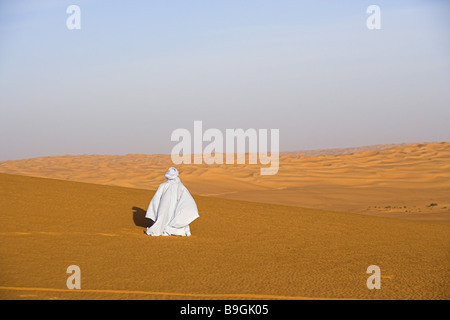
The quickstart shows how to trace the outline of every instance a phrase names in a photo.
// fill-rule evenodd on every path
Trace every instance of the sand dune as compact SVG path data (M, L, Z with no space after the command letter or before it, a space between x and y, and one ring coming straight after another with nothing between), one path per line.
M450 142L435 143L403 145L385 149L381 146L331 150L329 155L324 151L319 151L312 155L297 153L281 154L279 174L271 176L260 176L260 165L178 165L182 180L193 194L199 195L277 204L284 204L303 207L414 219L441 220L450 221ZM0 172L75 181L153 190L164 180L163 174L167 168L173 165L168 155L144 155L134 154L123 156L91 155L46 157L6 162L0 162ZM368 151L353 153L347 152L362 150Z
M143 232L148 222L142 217L154 191L4 174L0 174L1 211L0 218L0 299L286 299L331 298L392 299L450 299L447 280L450 275L448 269L450 232L448 223L414 221L225 199L195 196L201 217L191 224L192 237L148 237ZM367 267L374 264L381 268L381 290L370 290L366 288ZM67 290L66 285L68 265L78 265L81 270L81 290Z
M369 151L377 151L396 147L407 146L412 145L412 143L403 143L399 144L381 144L358 147L337 148L323 149L303 150L282 152L280 153L285 155L294 154L298 154L310 156L331 155L338 155L356 153L364 152Z

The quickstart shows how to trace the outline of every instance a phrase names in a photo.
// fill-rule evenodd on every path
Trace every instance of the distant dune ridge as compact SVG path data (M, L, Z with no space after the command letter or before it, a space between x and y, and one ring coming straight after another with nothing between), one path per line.
M280 153L280 166L278 174L264 177L259 174L260 165L228 165L184 164L176 166L180 172L180 177L192 194L225 198L322 209L416 219L449 220L450 212L450 142L392 145L380 145L355 148L334 149L285 153ZM40 177L153 190L164 180L163 175L167 168L173 165L169 155L154 155L132 154L123 156L101 155L58 156L0 162L0 172Z
M399 144L382 144L372 145L357 147L337 148L321 149L305 150L293 151L289 151L281 152L281 154L289 155L290 154L299 154L311 156L330 155L349 154L353 153L357 153L369 151L377 151L397 147L408 146L413 144L411 143L401 143Z

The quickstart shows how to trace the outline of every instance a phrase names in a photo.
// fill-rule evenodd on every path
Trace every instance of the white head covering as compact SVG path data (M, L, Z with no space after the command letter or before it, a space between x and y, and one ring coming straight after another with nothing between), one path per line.
M177 178L179 174L178 170L176 168L173 167L169 168L169 169L165 175L165 178L169 180L172 180Z

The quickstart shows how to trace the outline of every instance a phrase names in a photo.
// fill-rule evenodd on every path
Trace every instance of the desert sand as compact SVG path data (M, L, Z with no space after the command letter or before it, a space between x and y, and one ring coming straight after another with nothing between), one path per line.
M1 213L0 218L0 298L7 299L450 299L448 284L450 256L450 142L365 148L284 153L280 155L280 170L276 176L260 176L260 165L177 165L182 180L194 196L200 210L200 218L191 224L192 236L188 238L170 237L153 238L144 234L145 227L151 224L144 214L157 186L164 181L163 174L172 164L168 155L129 155L123 156L89 155L48 157L0 162ZM82 289L68 291L66 270L71 264L81 267ZM378 265L381 269L382 290L369 290L366 286L368 265Z
M201 217L191 224L192 237L149 237L143 233L149 221L143 216L154 191L149 190L4 174L0 174L1 214L0 219L0 299L342 299L450 299L450 293L448 289L450 228L447 222L416 221L279 205L218 198L195 195ZM381 290L369 290L366 286L368 265L378 265L381 270ZM81 290L68 290L66 268L71 265L78 265L81 270ZM313 178L305 173L298 173L305 182ZM446 182L436 178L433 182L436 187ZM386 161L393 167L392 160L380 158L378 162ZM304 168L315 165L305 160ZM391 171L397 177L407 173ZM354 159L350 158L346 165L351 167ZM374 154L361 156L377 159ZM215 175L204 172L210 180ZM422 158L424 168L431 169ZM246 181L255 181L250 174ZM352 184L365 183L356 179ZM420 175L416 181L426 178ZM236 180L239 187L242 180ZM338 170L342 175L349 174Z
M260 176L260 165L177 165L183 182L193 194L198 195L329 210L409 219L434 221L441 220L450 222L450 142L437 143L405 144L396 146L382 145L354 148L284 153L280 154L280 168L278 174L270 176ZM117 186L154 190L164 181L163 174L172 163L169 155L142 155L134 154L122 156L99 155L59 156L0 162L0 172L14 174Z

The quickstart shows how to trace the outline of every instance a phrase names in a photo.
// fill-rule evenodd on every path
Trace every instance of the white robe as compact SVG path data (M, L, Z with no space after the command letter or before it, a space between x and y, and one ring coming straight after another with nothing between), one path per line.
M166 236L170 235L187 236L191 236L189 225L192 221L199 217L198 210L195 201L185 186L181 182L179 178L168 180L160 185L150 203L145 217L154 221L153 225L147 229L146 234L153 236Z

